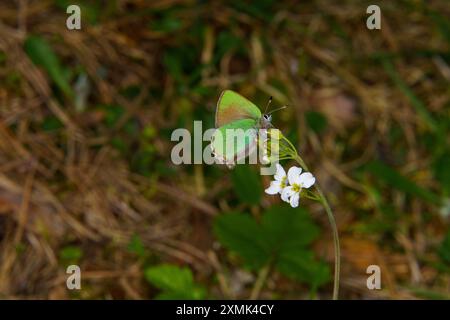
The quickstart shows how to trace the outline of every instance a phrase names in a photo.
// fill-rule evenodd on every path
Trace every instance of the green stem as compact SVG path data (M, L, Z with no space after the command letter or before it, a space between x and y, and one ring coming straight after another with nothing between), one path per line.
M270 263L269 263L261 269L258 274L258 277L253 288L250 296L250 300L254 300L258 299L260 292L261 291L268 276L270 269Z
M315 188L320 198L320 201L324 207L328 217L332 230L334 242L335 265L334 272L334 281L333 296L333 300L338 300L339 290L340 264L340 249L338 231L336 222L330 206L320 187L318 183L315 183ZM294 159L302 166L304 170L309 171L309 170L302 158L297 154L293 155Z

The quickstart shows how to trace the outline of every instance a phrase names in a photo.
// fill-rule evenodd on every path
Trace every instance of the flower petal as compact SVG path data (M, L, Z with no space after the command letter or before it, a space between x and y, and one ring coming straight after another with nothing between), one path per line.
M278 163L276 163L276 174L274 176L275 180L280 181L285 177L286 177L286 173L283 167Z
M292 166L288 171L288 180L291 185L296 184L298 184L299 177L302 171L303 170L299 167Z
M272 181L267 189L265 189L265 193L272 195L279 193L281 190L281 186L279 181Z
M312 186L315 182L315 178L311 173L307 172L304 173L299 176L299 184L304 188L308 188Z
M281 199L286 202L289 202L289 197L291 197L294 193L295 195L295 191L294 191L292 186L286 186L281 192Z
M298 207L299 203L300 196L299 193L294 193L296 194L292 195L289 202L291 206L295 208L296 207Z

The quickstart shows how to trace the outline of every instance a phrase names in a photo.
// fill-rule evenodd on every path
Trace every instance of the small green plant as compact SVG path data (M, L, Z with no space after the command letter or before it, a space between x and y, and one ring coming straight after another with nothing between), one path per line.
M189 300L206 299L206 290L201 286L195 284L191 270L185 267L180 267L168 264L164 264L156 266L148 267L145 271L145 277L148 282L162 291L156 296L156 299L171 300L176 299Z
M64 247L60 249L59 253L59 257L62 264L66 265L75 264L79 263L79 262L83 256L83 252L81 248L78 246L69 245Z
M65 96L69 98L73 97L73 91L67 77L67 70L62 65L59 58L55 53L49 43L42 37L35 35L31 35L26 40L24 44L25 51L34 64L43 68L47 73L57 87L63 92Z
M302 207L293 209L285 205L272 207L262 214L260 224L247 214L233 212L221 215L216 218L214 224L214 233L224 246L241 257L245 265L250 269L259 271L259 276L250 298L256 298L270 270L274 269L288 277L310 285L313 293L319 287L330 280L330 273L327 264L316 259L313 252L308 246L319 236L319 228L314 224L306 210Z

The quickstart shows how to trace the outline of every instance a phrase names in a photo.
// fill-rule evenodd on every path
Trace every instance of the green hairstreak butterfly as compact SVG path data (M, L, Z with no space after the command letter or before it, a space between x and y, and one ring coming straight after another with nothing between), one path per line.
M219 163L223 163L231 167L240 160L245 158L257 149L259 129L266 129L271 127L271 114L262 114L259 108L250 101L234 91L226 90L221 94L216 107L215 122L216 130L212 137L211 144L212 152Z

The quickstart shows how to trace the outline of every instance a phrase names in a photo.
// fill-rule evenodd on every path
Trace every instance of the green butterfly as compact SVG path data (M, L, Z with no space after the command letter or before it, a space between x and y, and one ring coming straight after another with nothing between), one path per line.
M212 152L218 163L222 163L232 167L240 160L245 158L257 149L259 129L266 129L271 127L271 114L262 114L259 108L254 104L236 92L229 90L224 90L219 98L216 110L215 121L216 130L212 136L211 145ZM231 136L234 132L236 136Z

